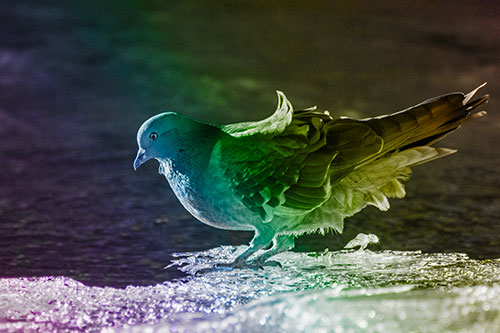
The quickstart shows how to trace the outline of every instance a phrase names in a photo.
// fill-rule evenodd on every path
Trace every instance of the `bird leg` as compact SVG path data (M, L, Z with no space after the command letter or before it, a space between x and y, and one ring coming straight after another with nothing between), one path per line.
M247 263L246 260L257 251L267 246L274 239L275 233L272 228L267 227L257 229L254 237L250 243L248 248L236 258L233 262L229 263L221 263L216 265L216 267L241 268L261 268L261 265L257 267L254 265Z
M294 247L294 235L287 235L281 234L283 235L277 235L273 240L273 247L256 258L254 262L257 265L261 267L265 265L270 266L277 266L281 267L280 263L276 261L268 261L269 258L283 252L290 250Z

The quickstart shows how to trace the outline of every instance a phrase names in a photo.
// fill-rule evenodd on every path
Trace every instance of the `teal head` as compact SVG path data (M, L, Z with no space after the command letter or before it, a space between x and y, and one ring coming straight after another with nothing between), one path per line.
M172 155L174 146L177 138L179 135L179 128L181 128L182 117L175 113L171 112L167 112L153 116L144 122L139 129L137 135L138 151L134 163L134 168L135 170L150 159L160 159Z
M156 159L160 161L164 160L189 161L196 162L207 153L211 151L207 145L213 145L213 142L209 143L218 137L219 127L202 123L183 115L172 112L165 112L152 117L144 122L139 129L137 135L138 151L134 163L135 170L149 160Z

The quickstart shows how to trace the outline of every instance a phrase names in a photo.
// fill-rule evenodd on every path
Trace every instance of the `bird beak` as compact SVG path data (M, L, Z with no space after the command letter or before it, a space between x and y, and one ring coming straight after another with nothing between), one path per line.
M133 164L134 170L136 170L144 163L148 160L145 156L146 151L142 148L139 148L138 152Z

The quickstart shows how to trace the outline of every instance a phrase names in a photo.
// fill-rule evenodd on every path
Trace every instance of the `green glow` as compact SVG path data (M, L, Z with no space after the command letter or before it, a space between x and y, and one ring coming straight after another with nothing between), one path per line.
M266 259L294 247L294 237L307 233L324 233L331 230L342 234L345 219L372 205L383 211L390 209L388 198L403 198L406 194L403 183L411 177L411 167L454 153L450 148L433 148L432 144L460 126L464 121L482 116L482 112L470 113L477 107L487 101L487 95L470 101L480 87L468 94L455 93L432 99L404 111L385 116L361 120L342 117L337 118L315 108L294 111L292 105L283 93L278 92L278 106L274 114L264 120L220 126L206 124L172 112L164 113L151 118L142 125L137 135L139 149L134 168L151 159L160 161L160 173L165 175L178 199L191 214L204 223L217 228L235 230L255 230L255 236L250 245L229 267L240 267L251 265L246 260L272 242L273 247L256 258L252 265L276 264Z

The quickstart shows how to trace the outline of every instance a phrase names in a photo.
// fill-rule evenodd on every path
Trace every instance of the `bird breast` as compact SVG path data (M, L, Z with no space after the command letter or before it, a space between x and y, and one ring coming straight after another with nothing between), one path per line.
M172 162L168 160L162 160L160 164L159 172L165 176L177 198L187 211L197 219L205 224L221 229L234 230L254 230L251 223L255 218L246 208L234 195L222 178L212 172L206 172L199 175L191 175L183 173L176 169Z

